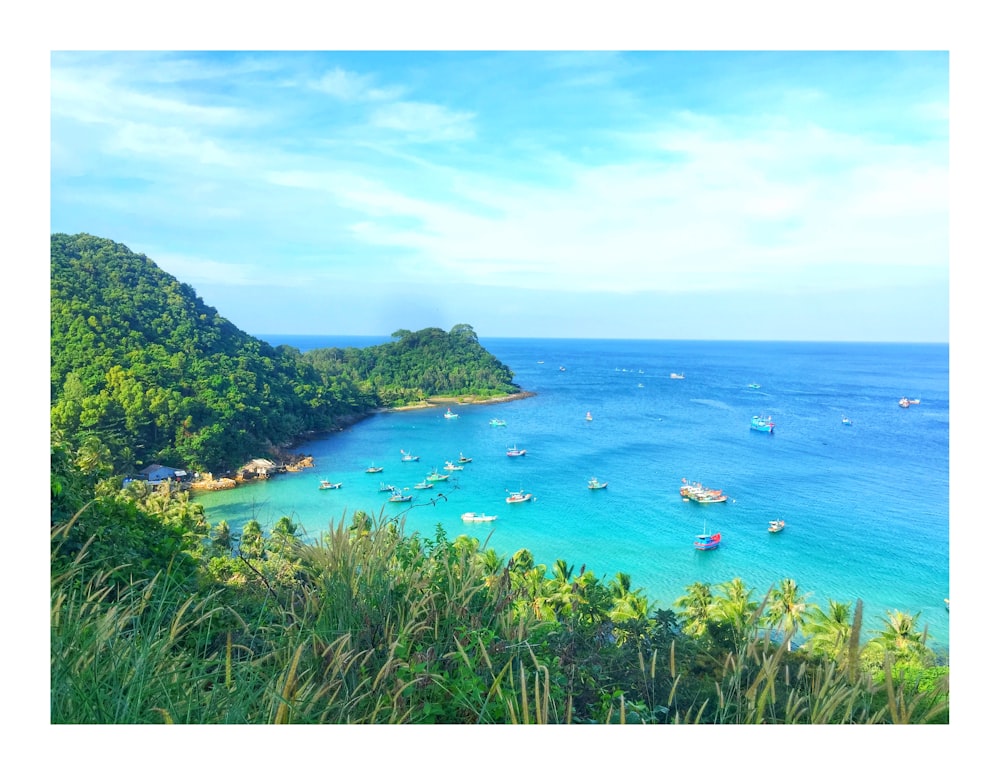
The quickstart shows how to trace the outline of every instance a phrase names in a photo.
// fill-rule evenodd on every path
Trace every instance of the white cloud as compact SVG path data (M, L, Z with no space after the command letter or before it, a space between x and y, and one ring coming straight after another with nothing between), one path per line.
M405 91L400 87L378 88L372 85L375 80L374 76L356 73L337 67L325 73L322 77L311 82L310 86L317 90L342 100L351 102L358 101L382 101L396 99Z
M371 124L376 127L401 132L414 139L431 141L450 140L465 140L475 137L475 132L472 124L475 114L470 112L451 111L439 105L417 102L407 102L403 101L381 106L374 111L371 117Z

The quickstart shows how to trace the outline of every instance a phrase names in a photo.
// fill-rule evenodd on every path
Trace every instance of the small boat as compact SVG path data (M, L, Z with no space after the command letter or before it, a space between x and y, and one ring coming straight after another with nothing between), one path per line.
M410 494L405 494L398 490L394 490L392 494L389 499L389 502L407 502L412 501L413 496Z
M849 426L853 424L852 420L845 416L843 416L842 419L842 423L843 425L847 425Z
M946 608L950 613L950 599L948 598L944 598L944 603Z
M776 533L780 532L784 529L785 525L784 520L771 520L769 522L768 531L771 533Z
M507 425L506 421L499 419L493 418L495 419L491 419L489 424L493 427L502 427Z
M640 382L637 386L639 388L644 388L644 384Z
M465 456L461 451L457 461L461 464L472 463L472 458Z
M462 465L458 465L450 461L446 461L444 467L445 470L450 471L460 471L465 469Z
M321 490L338 489L342 487L342 482L332 483L328 480L324 479L320 481L319 488Z
M526 453L526 449L520 449L515 445L508 448L505 454L509 457L513 457L524 456Z
M726 502L728 498L721 490L707 488L699 483L688 483L686 479L682 479L682 485L680 489L680 496L685 500L703 504L718 503Z
M392 492L396 490L395 485L385 483L380 481L379 492Z
M770 433L773 433L775 424L769 415L766 419L762 416L753 416L750 427L753 430Z
M449 478L450 474L440 474L436 469L426 475L426 481L431 482L445 481Z
M532 500L532 495L529 493L525 493L522 489L517 492L511 493L509 490L506 500L508 504L520 503Z
M760 389L761 385L759 383L753 382L747 385L747 387L751 389Z
M673 373L673 371L670 375L670 379L681 380L685 379L685 377L683 373Z
M920 403L920 399L909 399L910 406L911 405L919 405Z
M587 411L585 418L586 421L592 421L593 419L591 412Z
M378 473L384 470L382 466L375 466L373 462L366 470L366 473Z
M414 489L430 489L434 487L434 483L424 480L414 485Z
M402 462L415 462L419 461L419 456L410 454L403 450L399 450L402 456L401 459Z
M567 369L563 366L560 366L559 369L560 372L565 372L566 370Z
M449 408L443 416L447 419L453 419L458 417L460 416L456 413L452 412L450 408Z
M721 542L721 533L709 534L705 533L697 535L694 544L694 548L704 551L718 548Z
M588 483L588 489L595 490L606 489L608 485L606 481L602 483L595 477L592 477Z
M461 520L468 522L491 522L497 519L497 515L488 515L484 513L466 512L461 515Z

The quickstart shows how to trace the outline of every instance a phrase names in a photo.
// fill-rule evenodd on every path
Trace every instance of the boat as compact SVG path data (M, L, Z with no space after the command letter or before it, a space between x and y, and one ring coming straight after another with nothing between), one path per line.
M523 489L513 493L509 491L506 500L508 504L520 503L532 500L532 495L529 493L525 493Z
M441 474L435 469L426 476L426 481L431 482L445 481L449 478L450 474Z
M697 535L694 544L694 548L703 551L717 549L721 542L721 533L709 534L705 533Z
M775 424L769 415L766 419L762 416L753 416L750 427L753 430L770 433L773 433Z
M948 598L944 598L944 603L946 608L950 613L950 599Z
M685 379L685 377L683 373L673 373L673 371L670 375L670 379L681 380Z
M851 420L848 417L844 416L842 418L842 423L843 425L847 425L849 426L853 424Z
M444 467L445 470L450 471L460 471L465 469L462 465L458 465L450 461L446 461Z
M903 397L898 401L899 406L903 408L908 408L913 402L907 398Z
M366 473L377 473L381 472L385 469L380 466L375 466L373 462L366 470Z
M911 405L919 405L920 403L920 399L909 399L910 406Z
M488 522L495 521L498 517L495 515L488 515L484 513L466 512L461 515L461 520L468 522Z
M328 480L324 479L320 481L319 488L321 490L338 489L342 487L342 483L332 483Z
M508 448L505 454L509 457L513 457L524 456L526 453L526 449L520 449L515 445Z
M430 489L434 487L434 483L424 480L414 485L414 489Z
M751 389L760 389L761 385L759 383L753 382L747 385L747 387Z
M465 456L461 451L457 461L461 464L472 463L472 458Z
M640 382L637 386L639 388L644 388L644 384Z
M682 479L682 485L680 489L680 494L682 499L704 504L725 502L729 499L721 490L707 488L699 483L688 483L686 479Z
M399 450L402 456L401 461L404 462L415 462L419 461L419 456L410 454L403 450Z
M587 411L585 418L586 421L592 421L593 419L591 412Z
M384 482L380 482L379 492L391 492L396 490L395 486L391 484L388 484Z
M784 529L785 525L784 520L771 520L769 522L768 531L771 533L776 533L780 532Z
M606 489L608 485L608 482L601 483L596 477L592 477L588 482L588 489L595 490Z
M443 416L447 419L451 419L459 417L460 416L456 413L452 412L450 408L449 409L448 408Z
M393 490L392 494L389 499L389 502L407 502L412 501L413 496L410 494L405 494L398 490Z
M560 366L559 369L560 372L565 372L566 370L567 369L563 366Z
M493 418L495 419L491 419L489 424L493 427L502 427L507 425L506 421L499 419Z

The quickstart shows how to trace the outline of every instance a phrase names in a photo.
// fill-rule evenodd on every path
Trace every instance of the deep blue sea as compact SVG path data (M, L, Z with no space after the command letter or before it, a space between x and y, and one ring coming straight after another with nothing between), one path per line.
M608 581L621 570L658 605L668 608L695 580L716 584L739 576L762 597L768 587L789 576L824 609L830 599L851 603L862 598L868 634L882 628L881 617L896 609L918 615L917 626L928 625L935 649L948 648L949 616L943 602L949 595L949 349L947 344L907 344L516 339L482 338L481 343L515 372L515 381L535 397L496 405L453 405L460 417L446 420L443 408L380 413L338 433L310 441L297 450L315 457L315 468L231 490L197 496L213 523L225 518L235 530L252 516L266 529L287 514L313 538L356 510L405 515L405 529L432 538L439 523L451 537L470 534L507 557L524 547L549 568L561 558L578 571L583 565ZM299 348L365 346L389 340L375 337L264 335L265 341ZM727 503L704 505L682 501L678 491L683 478L725 491ZM432 490L413 490L412 486L462 453L474 460ZM693 549L694 537L706 529L723 534L721 548L707 553ZM389 504L380 482L411 488L411 504ZM775 424L773 435L749 429L753 414L769 415ZM459 519L466 510L498 515L496 522L475 524ZM507 490L532 492L533 502L507 505ZM320 478L343 482L341 490L318 490ZM504 454L512 444L527 449L526 456L511 459ZM785 519L785 531L770 535L768 520ZM591 476L610 483L605 491L586 488ZM903 395L921 402L904 410L897 403ZM421 457L419 462L400 462L403 449ZM364 473L371 464L385 467L382 474ZM506 427L491 427L491 418L506 420Z

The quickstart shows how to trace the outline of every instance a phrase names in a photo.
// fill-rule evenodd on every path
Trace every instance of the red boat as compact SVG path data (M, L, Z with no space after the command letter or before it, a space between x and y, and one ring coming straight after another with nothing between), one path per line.
M713 535L705 534L697 535L697 539L694 543L694 547L699 550L710 550L715 549L721 544L721 533L711 534Z

